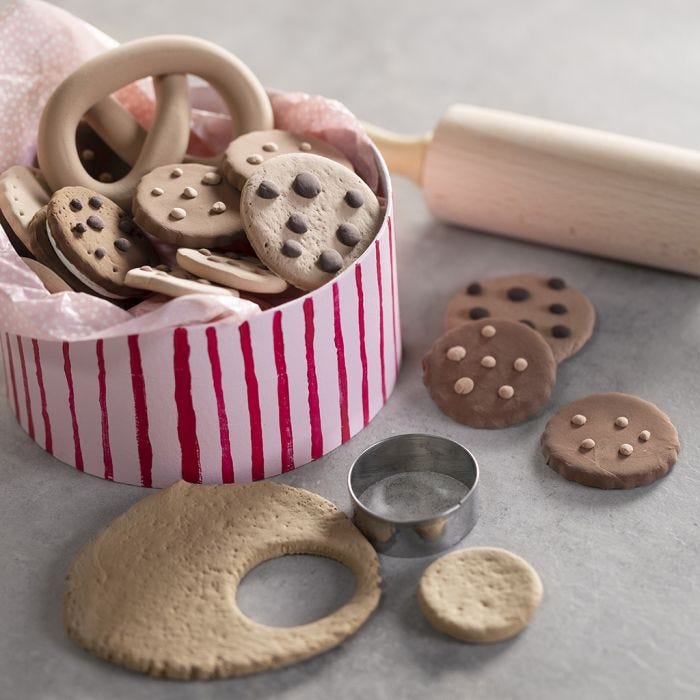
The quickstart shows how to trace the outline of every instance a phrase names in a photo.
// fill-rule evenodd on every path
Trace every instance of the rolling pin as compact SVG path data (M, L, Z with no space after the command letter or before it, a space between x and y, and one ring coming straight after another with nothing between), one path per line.
M367 132L381 152L392 172L407 176L421 186L430 211L440 219L474 229L498 233L543 244L694 275L700 275L700 153L689 150L575 126L473 106L455 105L449 109L433 132L419 137L403 137L367 124Z

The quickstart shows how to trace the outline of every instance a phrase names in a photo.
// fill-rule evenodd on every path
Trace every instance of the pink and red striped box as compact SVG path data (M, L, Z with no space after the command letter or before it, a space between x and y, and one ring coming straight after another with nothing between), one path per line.
M401 346L396 275L395 240L390 185L385 166L380 162L388 204L383 226L372 245L351 268L320 289L258 315L237 327L227 323L189 326L143 334L77 342L53 342L1 333L8 399L21 427L42 447L62 461L95 476L135 485L162 487L183 478L191 482L222 483L254 481L296 468L334 449L362 429L385 403L395 384L400 363Z

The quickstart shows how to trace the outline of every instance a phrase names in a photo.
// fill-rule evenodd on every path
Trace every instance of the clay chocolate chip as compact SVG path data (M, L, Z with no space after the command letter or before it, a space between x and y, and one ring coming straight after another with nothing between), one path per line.
M571 330L567 326L563 325L556 325L552 327L552 336L556 338L568 338L571 334Z
M358 228L354 225L350 223L343 223L337 228L336 235L339 241L343 244L350 247L355 246L361 239L361 234Z
M521 302L526 300L531 296L528 290L522 287L512 287L507 290L507 296L509 300L516 302Z
M296 176L292 185L293 190L300 196L309 199L311 199L319 195L322 189L321 183L317 176L309 172L301 172Z
M549 306L550 313L557 315L561 315L566 314L568 310L566 306L560 303L554 303Z
M290 258L295 258L300 256L303 252L303 248L301 244L297 241L289 239L285 241L282 246L281 249L282 254Z
M99 247L95 250L94 254L95 256L98 260L104 258L106 254L106 252L103 248Z
M99 197L95 196L93 196L89 198L88 203L91 208L95 209L99 209L102 205L102 201Z
M466 292L468 295L475 296L481 295L483 292L483 288L481 284L476 282L472 283L467 287Z
M75 212L82 210L82 205L80 201L75 198L70 200L69 205L70 209Z
M302 215L296 213L292 213L289 217L286 223L286 227L294 233L301 234L307 232L308 228L306 220Z
M128 234L132 232L134 226L133 222L130 218L124 217L119 220L118 225L118 229L123 233Z
M87 230L84 224L80 223L76 223L71 229L74 234L78 235L82 235Z
M330 249L322 252L318 259L319 266L324 272L331 273L339 272L343 265L343 259L339 252L335 250Z
M566 284L564 280L560 278L554 277L549 279L547 283L549 287L554 290L561 290L565 288Z
M87 220L87 225L94 230L99 231L103 230L105 225L103 221L100 217L95 215L90 215Z
M347 204L352 208L358 208L362 207L364 203L364 199L362 193L357 190L348 190L345 195L344 199Z
M275 199L280 195L280 191L277 186L273 183L264 179L259 185L256 191L256 194L263 199Z
M473 307L469 312L469 317L473 320L478 320L489 316L489 310L483 307Z
M127 239L123 238L119 238L114 241L114 245L116 249L122 252L126 252L131 247L131 243Z

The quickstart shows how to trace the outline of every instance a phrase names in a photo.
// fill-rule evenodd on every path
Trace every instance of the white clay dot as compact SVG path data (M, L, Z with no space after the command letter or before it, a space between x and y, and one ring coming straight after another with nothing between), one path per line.
M169 216L173 219L178 220L184 219L187 215L186 211L182 208L176 207L169 212Z
M615 423L616 426L622 428L627 427L629 422L627 417L623 416L620 416L616 418Z
M108 172L103 172L98 175L98 180L103 183L109 183L113 181L113 176Z
M189 186L184 188L183 193L182 193L185 198L192 199L197 197L198 195L198 191L194 188Z
M277 144L273 142L268 142L262 146L262 149L267 152L275 152L279 149L278 148Z
M580 444L580 448L585 450L589 450L594 448L596 444L594 440L590 438L585 438Z
M226 206L224 202L220 201L216 201L211 207L210 211L214 214L218 214L222 213L226 210Z
M651 436L651 435L650 431L646 430L644 430L640 432L639 436L639 440L643 442L645 442L649 440Z
M633 450L633 449L632 445L625 443L619 446L619 453L624 456L628 456L632 454Z
M81 154L82 159L86 161L92 160L95 156L95 152L91 149L84 149Z
M496 366L496 360L493 356L487 355L481 359L481 365L486 368L492 368Z
M466 349L462 346L457 345L449 348L446 352L446 356L450 361L457 362L462 360L466 355Z
M160 196L164 194L164 190L162 188L158 187L154 187L151 191L151 195L154 196Z
M513 387L509 385L502 385L498 390L498 394L501 398L505 399L509 399L513 397L514 393L515 393Z
M174 168L171 172L171 177L176 178L177 178L183 175L183 169L178 167Z
M468 394L472 391L474 387L474 383L472 379L468 377L461 377L456 381L454 385L454 389L455 393L463 395Z
M311 144L307 142L301 142L299 145L299 150L306 152L311 151L312 149Z
M254 155L251 155L246 158L246 162L253 165L258 165L262 163L263 159L260 155L256 154L252 154Z
M485 325L480 332L483 337L488 338L493 338L496 334L496 330L494 326L490 325Z
M585 416L581 414L575 414L571 419L571 423L574 425L578 426L582 426L586 424L587 420L586 416Z
M214 171L210 171L205 174L202 179L202 184L213 185L220 184L222 179L220 174Z
M524 358L518 358L514 361L513 366L516 371L521 372L528 368L528 361Z

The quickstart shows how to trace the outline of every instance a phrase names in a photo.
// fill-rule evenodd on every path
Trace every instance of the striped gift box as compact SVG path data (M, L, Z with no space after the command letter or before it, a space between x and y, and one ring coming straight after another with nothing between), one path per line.
M374 242L354 265L321 289L258 315L238 327L223 323L184 327L136 335L77 342L54 342L1 333L8 399L21 427L50 454L82 471L113 481L159 488L183 478L191 482L222 483L254 481L294 469L329 452L361 430L383 406L395 385L400 362L400 334L392 203L389 191L386 218Z

